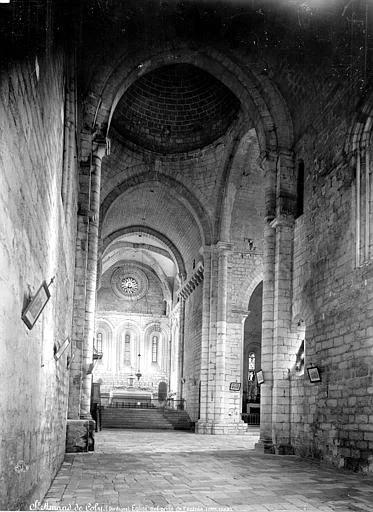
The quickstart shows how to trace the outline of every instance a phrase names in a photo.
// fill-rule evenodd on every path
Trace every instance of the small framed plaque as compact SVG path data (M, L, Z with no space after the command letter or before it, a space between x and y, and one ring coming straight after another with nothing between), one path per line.
M322 381L321 380L321 378L319 368L315 366L316 367L311 367L307 368L307 370L310 382L313 383Z
M231 382L229 388L230 391L240 391L241 387L241 383L237 382Z
M259 370L256 375L257 377L257 381L259 385L263 383L264 383L264 375L262 370Z
M24 311L22 315L22 319L28 328L31 330L36 322L48 301L50 297L50 294L47 283L44 280L42 284Z

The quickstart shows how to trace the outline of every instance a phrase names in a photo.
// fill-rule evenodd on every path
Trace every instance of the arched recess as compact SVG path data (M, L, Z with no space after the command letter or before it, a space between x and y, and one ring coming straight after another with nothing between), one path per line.
M165 401L167 397L167 393L168 387L166 382L162 381L161 381L158 386L158 400L161 402Z
M240 132L231 151L231 155L221 177L221 182L219 190L219 198L218 205L220 205L220 210L216 216L215 227L215 231L218 235L219 240L230 242L232 233L232 214L237 194L240 188L243 177L249 174L248 166L251 156L251 152L255 146L259 144L255 129L251 128ZM264 198L263 200L263 209L264 207Z
M110 207L117 198L125 192L132 188L140 185L146 183L156 182L166 187L169 193L178 201L183 204L193 217L199 228L201 237L203 244L210 244L212 239L212 229L209 217L203 206L187 188L183 184L169 176L155 171L150 171L129 178L120 184L103 199L100 210L100 232Z
M245 311L248 309L248 305L253 294L257 287L262 283L263 279L263 274L262 269L258 268L255 274L251 274L249 278L251 282L245 283L244 281L242 288L243 292L241 295L241 300L237 304L239 310Z
M138 325L134 322L130 320L124 320L118 324L115 331L116 349L116 367L117 371L128 371L132 368L137 369L137 355L139 350L141 339L141 331ZM124 354L126 338L126 335L130 334L130 364L125 364L124 362L125 352Z
M108 235L103 241L101 250L103 256L111 243L115 242L119 238L127 234L134 233L141 233L149 235L159 240L166 245L169 249L174 258L180 275L182 279L186 279L187 274L183 258L180 252L175 245L168 237L152 228L147 226L137 225L129 226L118 230Z
M155 371L157 369L163 372L168 372L168 349L169 333L157 322L152 322L146 326L144 333L144 340L145 346L147 353L147 358L146 360L148 367L152 367ZM153 338L154 336L158 337L158 352L156 361L153 360L152 346Z
M373 91L359 107L351 128L351 130L346 141L345 149L347 154L356 152L359 148L367 146L373 126Z
M262 308L263 282L260 282L255 288L250 298L248 307L249 314L244 323L243 363L243 374L242 378L243 386L243 395L242 412L247 413L254 412L249 408L258 410L258 406L253 404L260 404L260 390L256 378L256 374L261 368L261 347L262 325Z
M277 88L267 75L262 73L263 65L259 60L243 70L241 66L226 54L213 47L207 45L198 49L182 43L178 45L165 44L162 48L146 48L142 51L127 49L108 60L94 74L95 78L89 89L86 100L85 124L91 126L98 125L99 129L104 130L108 133L112 116L120 99L130 85L139 77L159 67L170 64L181 63L192 64L208 72L219 80L232 91L241 102L243 110L256 129L262 152L284 148L288 149L292 148L293 134L291 118L283 98Z
M346 151L350 154L354 171L354 178L352 184L353 197L354 201L355 229L355 266L360 267L367 264L373 260L373 178L372 174L373 156L373 93L372 93L359 109L350 133L346 146Z

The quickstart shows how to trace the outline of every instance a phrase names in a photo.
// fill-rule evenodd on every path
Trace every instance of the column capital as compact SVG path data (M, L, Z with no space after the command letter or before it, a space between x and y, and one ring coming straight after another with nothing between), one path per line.
M272 224L275 219L276 218L272 215L267 215L267 217L266 215L264 219L265 221L265 227L271 227L271 228L273 227Z
M231 251L233 248L233 244L229 242L219 241L218 241L215 246L218 253L221 254L227 253Z
M294 151L287 148L279 148L278 151L278 155L281 157L285 158L294 159Z
M266 170L272 166L269 164L277 165L279 158L285 158L293 161L294 157L294 151L289 149L279 147L281 148L271 149L261 152L259 159L262 167Z
M272 161L272 162L277 160L278 156L278 151L273 149L269 149L269 150L262 151L260 154L260 160L264 166L267 163Z
M289 214L291 215L280 215L273 219L270 225L272 228L276 229L280 227L284 227L293 228L295 223L294 217L293 214Z
M232 308L231 311L231 313L240 317L242 321L243 320L244 320L250 315L251 311L237 308Z
M106 137L97 135L92 141L92 155L98 158L101 159L105 156L110 154L110 139Z

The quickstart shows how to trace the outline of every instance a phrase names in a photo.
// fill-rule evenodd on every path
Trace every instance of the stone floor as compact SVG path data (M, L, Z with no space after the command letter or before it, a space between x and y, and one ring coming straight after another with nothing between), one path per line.
M107 430L96 434L96 451L92 453L67 455L64 463L40 508L44 510L69 510L106 512L175 511L198 512L236 511L251 512L305 512L318 511L322 512L373 511L373 476L365 476L321 467L318 463L288 456L261 455L252 450L253 440L250 436L209 436L177 431L153 431Z

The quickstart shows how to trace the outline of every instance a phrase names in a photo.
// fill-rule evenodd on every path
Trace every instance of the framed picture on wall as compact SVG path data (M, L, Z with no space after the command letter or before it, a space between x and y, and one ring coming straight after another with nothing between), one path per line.
M257 380L258 384L260 384L264 383L264 375L262 370L259 370L256 375L257 375Z
M240 391L241 387L241 383L237 382L231 382L229 387L230 391Z
M22 319L28 328L31 330L36 322L48 301L50 297L50 294L47 283L44 280L42 284L22 314Z
M319 368L315 366L316 367L311 367L307 368L307 370L310 382L312 383L321 381L321 377L320 375Z

